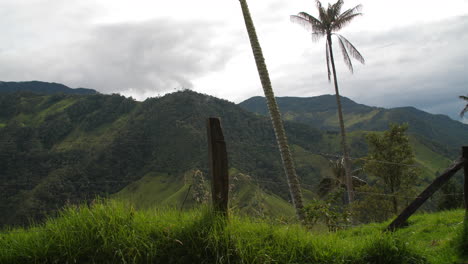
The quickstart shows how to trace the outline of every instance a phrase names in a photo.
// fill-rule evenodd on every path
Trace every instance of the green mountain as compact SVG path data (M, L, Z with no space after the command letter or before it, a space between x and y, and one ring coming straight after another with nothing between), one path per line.
M273 203L284 209L288 199L288 191L269 119L243 110L234 103L189 91L183 91L139 102L117 95L68 95L64 94L44 95L17 93L0 94L0 175L2 196L0 202L0 224L26 223L31 219L39 219L69 202L91 201L96 195L118 197L131 201L134 197L145 194L144 201L136 200L143 203L175 205L182 205L188 186L184 180L192 169L200 169L207 175L207 157L206 118L216 116L221 118L227 144L230 167L238 174L246 175L233 192L233 196L242 197L236 202L239 210L249 211L256 206L252 197L263 196L264 208L255 210L275 211ZM310 190L323 176L330 175L325 157L310 152L319 148L330 151L324 138L329 136L318 130L302 124L290 122L286 127L295 150L311 162L298 160L298 170ZM164 181L168 186L159 186ZM157 186L152 191L148 186Z
M409 132L423 144L435 152L448 157L454 158L459 155L460 147L468 144L468 125L451 119L444 115L436 115L425 112L412 107L403 107L387 109L359 104L343 96L342 99L345 125L349 131L382 131L387 129L390 123L409 123ZM322 129L332 131L339 131L339 127L337 115L336 99L334 95L324 95L320 96L307 98L289 97L281 97L277 98L278 104L285 120L295 121L313 126ZM267 115L267 109L264 97L253 97L239 104L244 109L263 115Z
M98 92L92 89L83 88L79 88L73 89L66 86L62 84L56 83L51 83L35 81L23 82L4 82L0 81L0 93L30 92L40 94L55 94L59 93L70 94L97 94Z
M0 93L0 194L0 225L24 224L32 220L39 220L53 213L67 203L91 203L97 195L127 201L139 208L148 208L165 206L189 208L195 204L191 187L193 171L199 168L204 174L208 185L206 119L213 116L220 117L227 145L230 167L232 207L240 212L262 216L281 215L293 215L293 210L289 204L288 190L269 117L250 112L233 103L213 97L189 91L181 91L158 98L151 98L141 103L119 95L36 94L32 93ZM285 126L306 199L314 198L317 184L321 179L333 175L328 165L329 154L340 154L339 136L336 131L322 131L306 123L287 121ZM427 139L412 133L411 139L416 151L416 158L424 169L425 178L430 179L441 168L445 167L450 161L449 151L433 138ZM367 152L365 137L366 131L356 129L349 133L352 157L363 157Z

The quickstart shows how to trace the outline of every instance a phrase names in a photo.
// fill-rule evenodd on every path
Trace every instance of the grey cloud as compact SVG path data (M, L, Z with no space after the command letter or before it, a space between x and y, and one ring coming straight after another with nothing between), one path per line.
M120 92L143 98L148 95L153 96L175 88L192 88L191 79L212 71L222 69L232 52L225 44L215 43L211 41L217 33L218 28L203 22L177 22L165 19L157 20L135 23L116 24L96 26L89 34L81 36L77 41L65 45L53 46L41 52L34 50L27 50L21 53L7 54L0 55L0 64L9 66L0 68L0 78L22 80L35 79L61 82L74 87L86 87L93 88L105 93Z
M340 88L342 94L351 98L361 103L386 107L409 106L414 106L433 113L439 113L448 115L453 118L459 120L460 105L458 95L468 94L468 77L465 66L468 59L468 31L468 15L428 24L415 25L383 32L362 32L351 34L344 34L361 52L366 59L366 65L362 66L356 63L355 74L351 75L343 65L341 56L337 56ZM310 73L302 75L296 80L297 90L306 90L299 83L306 84L310 87L325 85L326 74L318 78ZM304 60L300 65L311 65L315 63L325 66L323 53L316 61ZM338 51L338 47L335 46L334 50Z

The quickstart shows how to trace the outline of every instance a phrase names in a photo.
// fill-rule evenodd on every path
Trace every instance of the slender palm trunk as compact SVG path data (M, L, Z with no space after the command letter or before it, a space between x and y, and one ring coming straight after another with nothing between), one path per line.
M353 202L354 198L353 188L352 183L351 169L349 157L349 153L347 144L346 139L346 133L343 119L342 108L339 92L336 72L333 54L331 34L327 34L328 45L331 63L332 65L332 70L334 81L338 111L339 122L341 131L342 143L341 141L343 151L345 170L345 180L347 188L348 198L349 203Z
M269 111L273 126L281 156L285 173L287 177L290 192L293 204L295 207L299 220L303 220L304 218L302 193L288 144L287 139L278 106L276 102L268 72L252 19L248 7L246 0L239 0L240 2L246 27L261 82L267 102Z

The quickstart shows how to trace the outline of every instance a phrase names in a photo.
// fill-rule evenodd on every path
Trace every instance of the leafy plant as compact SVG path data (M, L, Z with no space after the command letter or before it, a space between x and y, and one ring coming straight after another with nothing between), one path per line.
M342 189L338 189L328 194L327 198L324 200L313 199L309 204L305 206L304 210L305 214L305 225L311 228L319 222L323 222L327 226L329 231L333 232L342 229L350 224L350 213L348 209L341 206L339 200L341 200L343 193Z
M369 153L364 166L365 172L376 177L380 180L378 183L384 189L385 193L391 198L393 211L394 215L398 213L400 204L406 199L402 197L414 195L415 187L418 182L420 173L416 165L414 153L409 143L409 139L406 133L408 126L407 124L401 125L391 124L389 129L382 134L374 133L368 134L367 138L369 146Z

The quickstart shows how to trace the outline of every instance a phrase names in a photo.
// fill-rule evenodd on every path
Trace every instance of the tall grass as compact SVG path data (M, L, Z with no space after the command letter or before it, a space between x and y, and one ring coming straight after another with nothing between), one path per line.
M107 201L97 203L91 206L68 207L62 211L59 217L49 219L45 224L25 229L11 229L0 235L0 263L448 263L443 261L454 259L453 254L445 258L436 258L432 256L416 242L407 239L402 230L395 234L382 234L383 225L358 228L333 233L315 234L308 231L299 225L280 225L249 218L232 217L227 221L213 214L205 208L184 212L174 210L142 211L134 211L131 207L117 202ZM462 235L462 227L453 230L453 237ZM453 243L462 243L454 238Z

